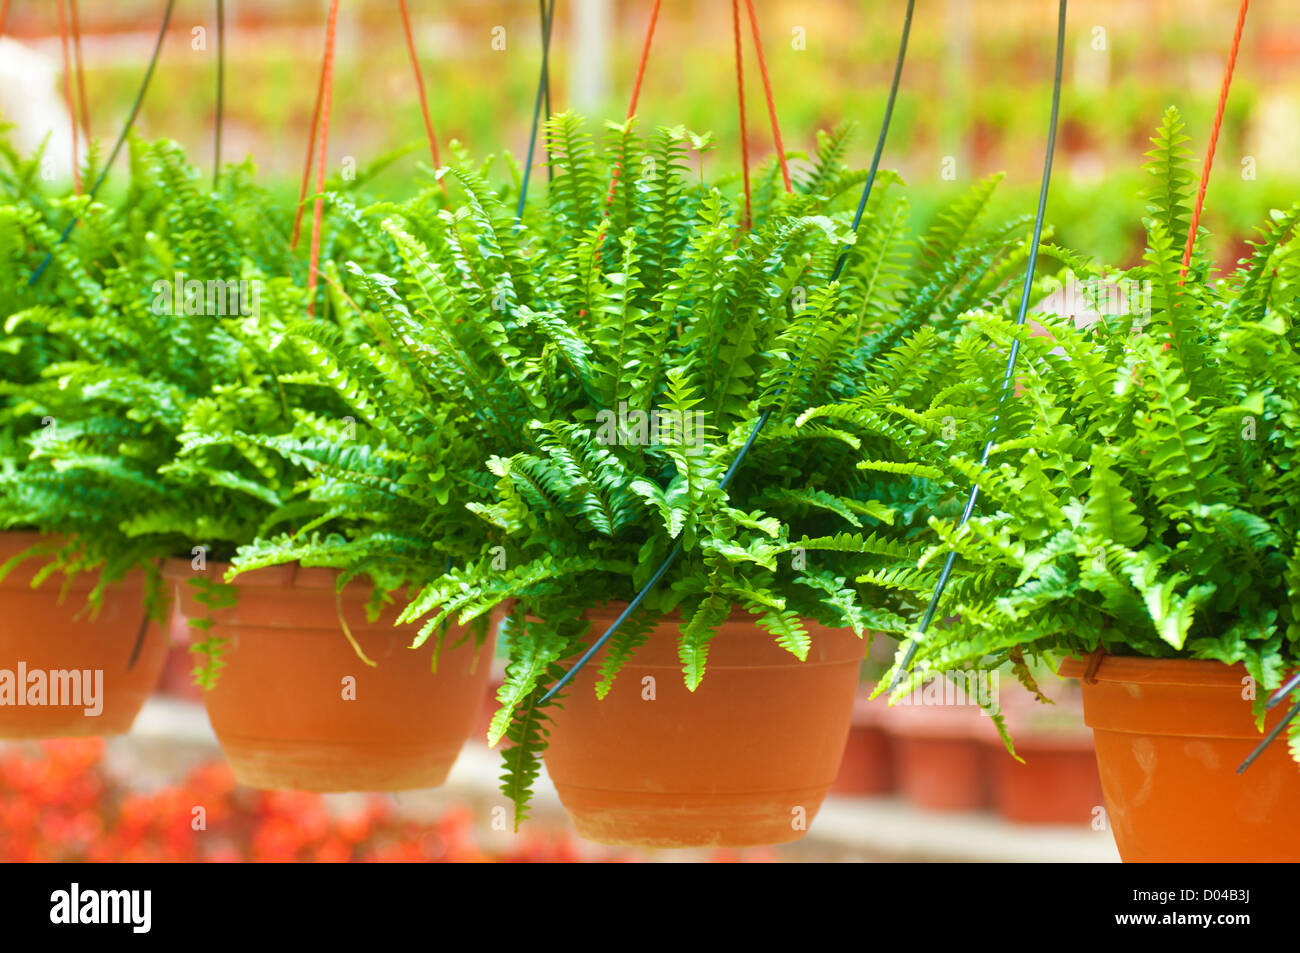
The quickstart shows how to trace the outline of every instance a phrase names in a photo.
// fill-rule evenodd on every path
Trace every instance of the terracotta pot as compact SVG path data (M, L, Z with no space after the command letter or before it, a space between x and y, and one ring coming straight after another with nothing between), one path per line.
M594 695L600 656L582 669L554 714L545 766L580 836L603 843L663 847L719 846L736 847L787 842L802 838L835 777L848 734L864 645L850 630L831 630L809 623L813 643L807 661L800 662L773 642L748 613L736 613L722 625L710 646L706 675L694 694L685 688L678 659L676 619L662 622L624 668L603 702ZM597 637L623 608L617 606L588 613Z
M51 704L53 692L47 692L44 705L18 704L19 692L9 696L0 684L0 738L39 738L126 734L158 679L166 652L166 641L157 625L147 624L143 602L145 573L135 570L105 592L100 610L93 615L86 601L97 580L93 573L78 574L64 592L65 577L56 573L35 589L30 586L38 568L48 561L38 557L24 561L0 581L0 680L8 674L12 688L17 690L20 667L27 673L28 691L21 694L22 700L29 700L33 673L54 671L90 673L94 704ZM0 565L43 539L34 533L0 533ZM60 695L59 701L92 701L83 695ZM142 637L139 651L132 665L132 655ZM87 707L100 710L98 714L87 713ZM71 690L72 681L59 683Z
M1028 824L1092 824L1103 801L1091 732L1083 722L1082 698L1073 682L1057 686L1039 684L1053 697L1053 706L1038 702L1028 691L1009 678L1002 685L1000 701L1017 753L1024 761L1017 761L1007 753L1000 737L993 731L984 732L983 742L989 749L993 805L999 814L1012 822Z
M240 783L260 788L317 791L386 791L433 787L444 781L474 725L491 669L495 627L477 650L472 640L453 648L465 630L454 626L446 632L436 673L431 670L434 637L417 650L408 648L419 626L393 627L401 606L388 607L375 624L367 621L364 605L371 587L357 580L336 601L334 570L285 566L254 571L237 577L238 604L212 613L216 624L207 632L227 640L215 688L203 692L203 701L226 758ZM166 575L180 593L180 604L187 618L203 617L208 610L194 601L195 587L183 584L195 575L186 560L168 563ZM339 606L353 636L376 667L364 665L351 646L340 623ZM227 567L210 563L206 574L219 579ZM196 642L207 636L201 628L190 635Z
M1242 698L1245 668L1211 661L1106 657L1095 672L1095 682L1083 682L1085 722L1092 727L1108 818L1121 857L1128 862L1275 862L1300 860L1300 767L1289 756L1285 739L1279 739L1242 775L1236 768L1261 740L1252 718L1250 701ZM1081 678L1086 661L1071 658L1061 664L1061 675ZM1276 724L1286 705L1271 713L1266 725Z
M881 723L880 709L886 707L884 700L869 701L868 694L860 694L855 701L851 728L839 771L831 787L831 793L850 796L881 796L891 793L895 787L891 738Z
M898 790L909 802L928 810L949 812L979 810L988 805L987 764L986 751L977 739L981 732L994 730L977 706L949 706L897 703L887 709L885 724L893 739L894 761Z

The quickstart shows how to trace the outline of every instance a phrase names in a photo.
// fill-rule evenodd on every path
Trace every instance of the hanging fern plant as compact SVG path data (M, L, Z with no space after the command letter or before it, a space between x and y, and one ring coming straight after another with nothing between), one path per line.
M1031 684L1024 659L1094 652L1153 658L1190 658L1242 664L1258 686L1256 710L1300 659L1299 441L1295 426L1300 399L1296 330L1300 301L1300 206L1273 213L1239 267L1223 278L1212 278L1210 260L1194 258L1184 283L1178 274L1194 179L1178 113L1170 109L1152 142L1145 262L1129 270L1103 269L1057 249L1094 320L1077 325L1071 316L1038 315L1046 336L1016 328L1005 311L977 311L955 346L956 360L935 374L932 404L919 414L888 407L884 414L895 440L869 467L922 463L927 478L981 488L981 511L958 532L952 519L931 519L939 540L917 569L889 582L918 596L933 587L935 557L955 548L958 569L939 612L948 624L926 637L916 654L918 668L942 671L1011 662ZM1014 339L1022 346L1015 396L997 408L1003 358ZM977 462L992 410L998 409L995 450L986 467ZM837 420L856 409L844 404L818 409L808 417ZM1300 758L1297 728L1292 727L1292 751Z
M8 151L10 201L0 206L0 266L6 331L0 420L0 529L35 529L64 540L53 565L68 574L98 569L101 589L138 566L150 571L150 615L160 619L164 606L156 570L163 557L202 553L221 561L277 523L297 526L323 518L316 504L301 505L297 483L307 470L263 446L299 426L294 411L316 420L339 421L347 408L331 391L293 383L306 358L283 330L305 308L304 277L287 244L286 215L274 213L247 166L230 169L220 192L205 191L177 145L131 143L131 188L120 205L89 204L82 196L47 202L31 187L33 163L21 163ZM79 223L63 242L59 234L72 214ZM335 311L321 327L340 328Z
M401 618L420 624L417 645L451 622L468 623L503 605L515 605L502 633L511 658L489 740L511 739L502 787L522 816L545 742L545 689L595 635L582 615L593 606L630 600L676 544L684 555L608 648L597 692L604 693L659 619L679 613L683 679L692 690L705 678L710 638L733 607L746 608L778 643L800 659L810 650L805 618L858 631L903 631L906 617L877 584L852 581L865 562L885 576L916 564L927 505L919 477L863 471L859 453L889 436L873 426L797 425L800 414L829 401L924 403L926 380L963 312L1000 303L1024 256L1025 221L989 228L979 221L996 180L979 183L914 243L898 176L881 174L856 242L848 223L863 173L841 165L847 126L825 137L794 195L758 187L752 229L745 230L732 190L702 180L687 153L708 139L671 127L643 139L631 126L611 124L602 151L573 115L560 115L546 126L555 180L519 221L509 211L517 185L489 186L489 165L471 168L463 157L445 172L450 207L434 208L426 195L403 205L360 209L333 199L332 212L368 246L371 263L351 262L338 277L338 306L372 329L364 339L304 319L285 328L308 358L294 381L331 387L348 405L356 432L346 443L298 410L298 430L262 442L312 471L301 486L309 500L348 523L337 532L287 532L263 537L238 553L236 571L298 561L420 587ZM772 415L741 473L725 492L717 488L758 414ZM837 257L850 249L841 280L828 281Z

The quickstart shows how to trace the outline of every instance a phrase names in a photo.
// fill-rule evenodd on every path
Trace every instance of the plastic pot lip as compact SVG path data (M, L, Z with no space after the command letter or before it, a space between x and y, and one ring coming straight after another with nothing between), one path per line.
M626 608L628 603L624 601L610 601L583 610L583 618L606 625L611 624ZM739 606L733 606L724 623L757 622L758 616ZM814 619L801 616L800 620L814 638L818 632L832 630ZM678 609L668 614L660 616L658 620L660 624L680 624L684 621ZM865 652L865 638L863 642Z
M865 644L848 628L829 628L807 618L801 619L813 640L807 658L800 660L776 644L771 635L759 628L757 616L743 609L734 609L721 623L717 638L710 644L708 671L736 669L753 672L765 668L780 671L789 670L791 666L808 669L824 665L860 665L865 653ZM678 628L684 621L678 612L655 618L651 638L633 654L639 668L681 672L681 662L676 649ZM583 609L581 617L591 623L588 636L596 639L626 608L629 603L612 601ZM539 622L533 615L524 615L529 623Z
M1240 689L1243 679L1248 673L1241 663L1230 665L1214 660L1174 659L1158 659L1104 655L1092 676L1095 682ZM1063 678L1082 679L1088 667L1088 658L1069 657L1061 661L1058 673Z
M340 570L321 567L303 567L296 562L279 566L266 567L242 573L230 584L249 589L334 589ZM209 561L205 570L200 571L192 569L190 560L178 556L166 560L163 569L163 576L170 581L181 582L201 575L217 582L223 582L231 563L222 561Z
M46 534L29 530L6 530L0 533L0 565L43 542L49 543L52 549L57 549L64 543L64 538L56 534Z
M45 565L49 561L35 555L0 580L0 589L43 592L50 591L83 594L92 591L99 582L99 568L78 572L70 581L61 573L55 573L63 582L48 578L38 590L32 590L25 579L20 583L16 583L25 567ZM0 534L0 564L42 542L49 542L55 550L66 542L65 535L28 530L2 530ZM144 570L137 565L108 586L108 591L120 591L124 588L142 588L144 584Z
M612 623L627 607L629 603L624 601L609 601L583 610L583 618L607 625ZM756 619L754 615L739 607L733 607L724 622L740 622ZM668 614L659 616L658 622L668 624L678 624L684 621L679 610L675 610Z
M29 548L42 540L49 540L53 542L62 542L62 537L56 534L47 534L32 530L8 529L0 532L0 542L6 549L12 546L16 552Z

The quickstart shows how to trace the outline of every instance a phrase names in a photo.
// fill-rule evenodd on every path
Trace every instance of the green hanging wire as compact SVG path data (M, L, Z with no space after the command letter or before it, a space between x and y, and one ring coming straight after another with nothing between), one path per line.
M528 151L517 209L516 217L522 219L530 181L540 116L544 101L549 104L549 50L556 0L550 0L549 6L544 6L542 29L542 60L533 113ZM540 1L545 5L545 0Z
M1047 143L1039 196L1023 287L1016 320L1017 327L1026 322L1036 262L1044 221L1056 137L1062 76L1067 0L1060 0L1059 7L1054 80ZM906 651L891 680L889 690L893 691L913 661L922 639L932 622L955 565L956 551L950 549L917 630L910 640ZM1018 337L1011 343L998 401L999 409L1010 391L1020 344ZM971 488L966 504L955 528L959 530L973 514L979 493L979 487L976 483ZM980 467L986 464L995 443L991 435L981 452ZM995 413L992 424L995 428L1000 414Z
M93 186L87 194L89 199L93 199L105 180L112 165L124 144L137 116L148 88L157 63L173 10L175 0L167 0L161 24L150 61L124 126L110 154ZM53 255L52 250L34 271L28 282L29 288L37 281L52 261ZM63 245L80 219L74 218L65 228L56 245Z
M658 585L668 570L682 554L684 542L679 538L657 570L608 629L545 694L540 701L546 702L567 685L636 610L644 600ZM888 100L868 177L865 182L852 225L855 234L860 224L871 193L890 124L906 53L915 0L909 0L906 12ZM726 489L770 418L771 410L767 409L760 415L740 450L726 471L719 484L720 489ZM838 258L831 280L838 279L847 258L847 251Z

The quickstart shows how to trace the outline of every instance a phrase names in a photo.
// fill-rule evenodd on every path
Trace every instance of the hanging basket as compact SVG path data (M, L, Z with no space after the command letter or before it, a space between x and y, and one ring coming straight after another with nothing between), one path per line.
M93 612L86 598L97 583L93 573L78 574L64 590L64 578L56 573L35 589L30 585L44 561L35 556L18 565L0 583L0 738L19 739L115 735L127 733L159 677L166 654L166 641L158 626L146 623L143 571L133 571L122 581L107 588L98 612ZM47 538L29 532L0 532L0 565Z
M367 621L365 606L371 588L358 580L336 595L336 571L292 565L252 571L237 577L238 603L212 611L212 628L190 627L193 643L212 636L224 641L215 686L203 692L203 701L226 758L240 782L258 788L315 791L396 791L442 785L476 721L491 671L495 624L478 647L462 627L447 629L435 672L432 665L436 634L417 650L409 648L419 626L393 627L400 605L387 607L375 623ZM208 616L189 581L197 575L184 560L169 562L164 575L179 593L178 608L190 620ZM227 567L211 562L204 575L219 581ZM366 664L349 642L349 634L374 666Z
M802 662L777 645L749 614L738 612L722 624L709 647L707 674L693 694L685 687L677 654L677 620L664 620L625 665L607 696L599 701L594 692L601 657L583 669L555 712L545 759L548 772L580 836L601 843L653 847L739 847L783 843L802 838L839 770L850 726L864 644L852 631L827 629L805 620L813 639L807 660ZM605 629L624 606L612 606L586 613L596 631Z
M1106 657L1097 669L1094 682L1084 678L1087 660L1067 659L1061 664L1060 675L1082 679L1085 722L1092 727L1109 823L1122 859L1129 862L1272 862L1300 860L1300 769L1282 744L1271 745L1248 771L1238 775L1237 767L1260 741L1247 695L1248 676L1243 666L1196 660ZM1282 713L1274 711L1269 724L1276 723Z

